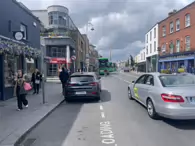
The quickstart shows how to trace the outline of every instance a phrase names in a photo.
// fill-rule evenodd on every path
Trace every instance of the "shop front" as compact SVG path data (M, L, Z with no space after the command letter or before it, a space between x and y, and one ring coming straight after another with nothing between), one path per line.
M157 72L158 71L157 68L157 61L158 63L157 58L159 56L156 55L152 55L154 56L147 57L146 60L146 66L147 70L146 68L147 72Z
M194 68L195 57L195 53L193 52L182 52L184 53L180 53L163 56L160 56L160 58L159 63L161 72L163 70L170 70L172 72L182 72L180 71L185 72L183 71L187 72L192 73L192 68Z
M35 59L39 57L41 52L37 49L32 48L26 45L22 42L16 41L5 37L1 37L0 42L0 100L6 100L13 97L14 95L14 79L17 73L17 70L22 70L23 72L28 74L30 72L30 68L35 67L37 66L35 64L31 62L31 66L26 59L27 57L30 61L30 58Z
M140 72L146 72L146 62L144 61L145 62L141 62L137 64L137 71Z

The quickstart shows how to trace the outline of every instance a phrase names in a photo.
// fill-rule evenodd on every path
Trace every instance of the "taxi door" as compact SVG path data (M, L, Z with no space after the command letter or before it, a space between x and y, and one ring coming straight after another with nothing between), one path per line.
M134 94L136 99L142 102L143 102L143 100L145 92L144 86L145 84L146 75L143 75L137 79L134 85Z

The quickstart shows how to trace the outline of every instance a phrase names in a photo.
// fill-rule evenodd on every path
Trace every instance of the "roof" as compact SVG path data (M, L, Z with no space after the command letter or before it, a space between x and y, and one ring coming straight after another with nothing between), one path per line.
M157 23L161 23L166 20L175 15L189 7L194 4L195 4L195 1L191 3L179 10L173 14L167 17L159 22Z
M80 76L84 75L82 76L87 75L95 75L97 73L93 72L85 72L79 73L81 72L76 72L71 75L72 76Z
M19 2L15 1L17 0L12 0L12 1L26 12L34 18L39 22L41 23L41 20L40 22L39 18L32 14L32 13L23 3Z

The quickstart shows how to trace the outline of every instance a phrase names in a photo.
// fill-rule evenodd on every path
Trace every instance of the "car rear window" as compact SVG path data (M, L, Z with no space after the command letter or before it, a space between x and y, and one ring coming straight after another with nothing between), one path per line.
M159 76L159 78L161 82L164 87L173 87L182 86L191 85L195 85L195 76L193 75L183 74L183 75L181 74L179 75L163 75Z
M94 77L92 76L86 75L88 76L81 75L83 76L73 76L70 78L70 82L93 82L94 81Z

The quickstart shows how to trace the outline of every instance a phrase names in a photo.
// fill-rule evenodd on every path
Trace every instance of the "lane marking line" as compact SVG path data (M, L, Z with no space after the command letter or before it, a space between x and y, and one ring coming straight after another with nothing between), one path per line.
M101 112L101 117L104 118L105 118L105 116L104 112Z
M101 104L100 106L100 110L103 110L103 106Z
M123 79L119 77L115 76L112 76L119 79L120 80L130 84L131 82Z

